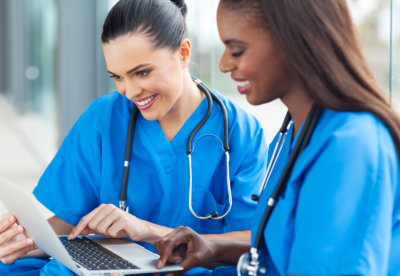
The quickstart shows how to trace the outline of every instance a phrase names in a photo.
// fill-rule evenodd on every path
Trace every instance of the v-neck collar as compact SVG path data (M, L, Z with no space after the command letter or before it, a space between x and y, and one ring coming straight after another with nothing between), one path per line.
M170 173L180 155L186 152L186 144L190 134L195 127L203 118L207 111L208 105L207 100L204 99L180 129L171 141L169 142L157 120L151 121L147 120L139 113L137 125L143 130L158 155L158 157L161 161L166 173Z

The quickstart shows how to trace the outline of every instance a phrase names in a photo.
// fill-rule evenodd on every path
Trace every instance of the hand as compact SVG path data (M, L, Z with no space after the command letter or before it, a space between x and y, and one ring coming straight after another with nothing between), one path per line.
M17 260L36 248L32 239L27 237L24 233L24 227L18 224L16 219L13 215L6 213L1 216L0 221L0 257L1 261L5 264L9 264L13 263Z
M208 264L213 263L215 254L212 241L205 240L205 239L188 227L179 227L172 232L156 242L155 243L156 251L160 254L160 258L157 264L157 268L160 269L168 262L175 263L180 262L180 264L184 269L182 273L196 266L205 266Z
M97 234L112 238L124 238L129 237L136 241L142 241L142 233L146 233L146 229L145 222L130 214L111 204L103 204L82 218L78 224L72 230L68 237L69 239L73 239L80 235L86 235L94 233Z

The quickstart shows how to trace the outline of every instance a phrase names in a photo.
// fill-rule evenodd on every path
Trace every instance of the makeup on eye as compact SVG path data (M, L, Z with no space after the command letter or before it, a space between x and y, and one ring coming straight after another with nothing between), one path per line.
M150 69L145 69L147 70L143 70L135 72L135 75L143 78L147 76L151 73L152 70Z
M114 74L110 74L109 77L114 79L114 81L121 81L122 79L122 77Z
M231 51L231 56L233 57L237 57L241 56L244 52L246 50L241 50L237 51Z

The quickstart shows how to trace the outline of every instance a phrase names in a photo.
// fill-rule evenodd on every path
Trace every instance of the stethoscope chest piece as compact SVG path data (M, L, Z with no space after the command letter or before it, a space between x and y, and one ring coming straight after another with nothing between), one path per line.
M258 252L252 248L250 252L243 254L240 258L237 265L237 272L238 276L249 276L262 275L266 275L267 270L266 267L259 263Z

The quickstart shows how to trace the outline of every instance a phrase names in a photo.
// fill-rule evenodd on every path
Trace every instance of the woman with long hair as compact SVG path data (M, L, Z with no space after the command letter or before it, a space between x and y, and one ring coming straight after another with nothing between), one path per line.
M220 0L217 18L220 36L226 48L220 62L221 71L230 73L234 80L240 80L239 91L245 95L249 103L259 105L278 98L288 107L288 113L283 126L270 146L268 176L262 192L254 197L259 203L253 223L251 244L240 242L206 241L187 228L179 228L156 243L160 256L159 267L167 261L180 261L186 269L194 265L206 266L213 261L236 263L243 252L251 251L241 258L238 268L240 273L253 275L400 275L400 190L399 186L400 120L396 113L386 101L382 91L376 83L362 55L347 5L345 0Z

